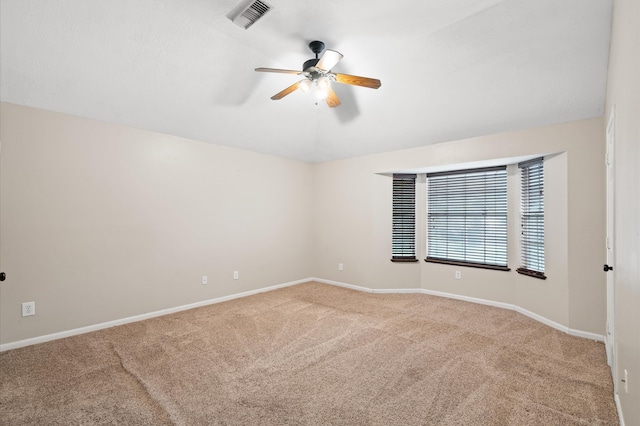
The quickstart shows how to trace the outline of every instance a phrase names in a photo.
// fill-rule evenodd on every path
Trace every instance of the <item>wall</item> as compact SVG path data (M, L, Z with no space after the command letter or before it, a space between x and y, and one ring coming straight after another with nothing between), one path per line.
M1 105L0 225L1 229L0 256L8 279L0 285L0 343L12 342L247 291L312 276L311 238L313 167L308 164L94 121L5 103ZM37 316L21 318L20 303L35 300ZM208 275L208 285L201 285L201 275ZM239 271L239 280L232 279L234 269Z
M375 289L425 289L513 304L572 329L603 335L605 320L605 280L601 270L604 257L604 129L600 118L313 165L9 104L2 104L1 208L2 236L0 254L9 279L0 286L1 343L6 343L307 278L312 276ZM517 226L518 199L510 198L510 272L464 268L462 280L454 280L453 266L424 263L404 264L390 263L391 179L380 172L546 153L557 153L546 160L547 234L547 281L515 274L518 261ZM20 318L20 302L36 300L37 316ZM517 167L509 168L509 186L512 194L518 185ZM209 276L209 285L200 285L200 275ZM232 270L240 270L240 280L232 280ZM424 256L424 241L419 242L421 260ZM424 181L420 181L418 193L424 194Z
M613 10L613 24L610 54L605 118L608 118L615 107L614 190L615 221L614 239L615 259L614 263L616 316L615 321L618 375L614 379L618 383L619 401L626 425L640 425L640 336L640 129L640 3L636 0L615 0ZM625 368L628 372L628 394L624 389L621 379Z
M316 165L315 229L317 276L330 280L377 289L426 289L517 305L571 329L603 335L605 322L605 277L601 270L605 253L604 134L602 117L547 127L476 138L369 156L324 163ZM454 271L460 267L427 263L391 263L391 178L378 173L530 155L558 153L545 162L547 212L546 217L547 281L519 275L515 271L518 265L517 222L518 200L510 199L510 230L509 261L512 271L506 272L469 268L462 268L463 280L454 280ZM512 194L518 185L517 170L510 168L509 186ZM420 259L424 258L424 241L419 241ZM424 183L418 183L418 194L424 193ZM337 264L344 263L344 271L338 271Z

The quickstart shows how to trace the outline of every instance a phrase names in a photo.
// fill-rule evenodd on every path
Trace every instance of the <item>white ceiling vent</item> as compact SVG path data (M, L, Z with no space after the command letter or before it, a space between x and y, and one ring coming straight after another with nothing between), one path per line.
M237 25L245 29L247 29L268 12L271 8L271 6L260 0L244 0L226 16Z

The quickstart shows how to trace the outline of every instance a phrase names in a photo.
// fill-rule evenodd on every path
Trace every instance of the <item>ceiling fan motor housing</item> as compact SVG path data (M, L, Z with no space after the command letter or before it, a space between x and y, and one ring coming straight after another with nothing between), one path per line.
M304 62L302 69L302 71L305 71L309 69L310 68L315 67L319 60L318 58L313 58L315 59L310 59Z
M315 54L315 58L305 61L302 68L303 72L308 70L308 69L316 66L319 61L318 55L325 49L325 44L321 41L316 40L309 43L309 47L311 51Z

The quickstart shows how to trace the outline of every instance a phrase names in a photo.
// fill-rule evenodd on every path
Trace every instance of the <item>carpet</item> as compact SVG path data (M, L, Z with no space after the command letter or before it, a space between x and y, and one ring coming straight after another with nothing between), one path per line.
M43 424L50 425L98 424L157 425L618 425L611 375L602 343L571 336L509 310L421 294L371 294L319 283L306 283L230 301L72 337L0 353L0 422L9 425Z

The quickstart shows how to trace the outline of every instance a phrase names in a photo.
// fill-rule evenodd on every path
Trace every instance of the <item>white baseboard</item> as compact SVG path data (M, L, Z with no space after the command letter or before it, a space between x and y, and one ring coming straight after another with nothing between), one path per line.
M350 289L364 292L373 293L374 291L375 290L365 287L352 285L336 281L329 280L313 277L315 278L309 278L309 281L313 281L332 285L346 288Z
M556 322L516 305L461 295L425 289L372 289L319 278L313 278L314 281L367 292L376 293L416 293L425 294L454 299L506 309L513 310L539 322L566 333L575 336L602 342L605 342L605 336L594 333L573 329Z
M8 343L0 345L0 352L91 332L115 326L122 325L195 308L218 303L307 282L314 281L364 292L382 294L426 294L455 299L507 309L514 310L524 315L571 335L604 342L604 336L579 330L574 330L515 305L460 295L423 289L373 289L320 278L312 277L258 289L207 300L120 319L74 329Z
M0 352L41 343L100 330L116 326L144 320L195 308L223 302L260 293L266 292L286 287L311 281L311 278L284 283L254 290L243 292L221 297L165 309L115 320L65 331L45 335L13 342L0 345Z
M481 304L496 307L510 310L514 310L514 305L501 302L494 301L467 296L454 294L443 292L430 290L426 289L422 289L422 293L425 294L465 301L473 303Z
M619 421L620 426L625 426L624 418L620 400L618 394L616 393L614 397L618 415Z
M308 280L323 283L355 290L365 292L371 293L386 294L411 294L422 293L422 289L375 289L359 286L344 283L336 281L328 280L314 277Z

